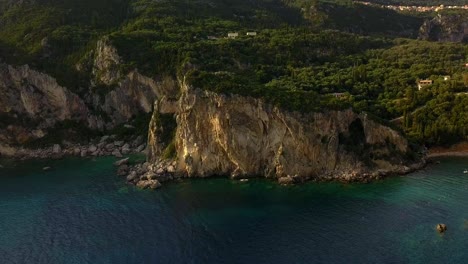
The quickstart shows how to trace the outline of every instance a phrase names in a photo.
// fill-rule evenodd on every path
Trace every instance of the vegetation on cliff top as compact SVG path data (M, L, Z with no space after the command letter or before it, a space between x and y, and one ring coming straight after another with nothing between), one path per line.
M426 42L403 38L416 38L419 27L430 14L418 15L354 4L350 1L339 0L329 1L273 0L246 1L238 0L193 1L107 0L65 1L51 0L26 1L22 4L5 7L5 0L0 0L0 57L9 63L20 64L27 63L56 77L60 83L76 91L87 89L92 74L88 71L79 71L75 65L88 63L97 40L106 35L117 48L124 63L120 66L124 72L135 68L149 76L186 76L190 83L197 87L224 93L233 93L265 98L269 102L290 110L306 112L353 107L357 111L366 111L386 120L396 119L411 137L429 144L445 144L466 138L468 129L468 72L464 66L468 59L468 46L464 44ZM417 82L422 79L432 79L434 83L418 91ZM227 32L236 32L240 35L234 39L227 38ZM257 36L246 36L246 32L256 32Z

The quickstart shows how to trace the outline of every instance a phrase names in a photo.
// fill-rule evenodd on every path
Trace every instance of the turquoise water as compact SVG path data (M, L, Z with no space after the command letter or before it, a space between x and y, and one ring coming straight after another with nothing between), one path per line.
M5 167L0 169L0 263L289 263L468 263L468 175L461 172L468 167L468 158L446 158L422 171L403 177L391 178L369 184L309 183L301 186L284 187L266 180L254 180L244 183L224 179L190 180L166 185L158 191L141 191L125 184L122 178L115 176L111 158L103 158L96 161L75 159L56 161L33 161L18 163L0 162ZM439 235L434 227L439 222L448 224L447 234ZM45 166L52 166L52 170L45 172L41 170Z

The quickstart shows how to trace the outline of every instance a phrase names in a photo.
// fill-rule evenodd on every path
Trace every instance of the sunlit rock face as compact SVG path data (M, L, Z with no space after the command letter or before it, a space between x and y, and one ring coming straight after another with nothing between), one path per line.
M206 177L216 175L229 175L233 177L263 176L271 178L280 178L289 177L301 180L316 179L343 179L347 180L360 179L376 172L386 173L409 170L410 162L405 161L405 156L410 150L407 140L397 132L370 119L364 114L356 114L351 110L304 114L287 112L265 103L262 100L234 95L230 96L194 89L185 83L181 83L181 96L177 102L163 100L157 101L150 128L148 145L150 149L149 162L156 163L161 160L161 154L167 152L166 148L172 144L175 149L174 158L177 162L177 171L191 177ZM166 124L162 122L161 115L172 111L174 115L175 128L172 142L161 140L163 134L167 134Z

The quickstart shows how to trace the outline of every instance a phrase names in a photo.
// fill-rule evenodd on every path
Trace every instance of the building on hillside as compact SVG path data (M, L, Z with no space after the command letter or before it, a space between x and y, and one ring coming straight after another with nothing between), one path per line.
M336 98L344 98L348 95L345 93L332 93L332 97L333 96Z
M418 90L420 90L424 87L429 86L427 85L432 85L433 83L433 81L428 79L424 79L426 80L420 80L418 83Z
M449 81L451 78L452 77L447 75L443 77L444 79L444 81Z
M230 32L232 33L228 33L228 38L233 38L233 39L238 37L240 35L236 32Z
M247 32L246 35L249 36L256 36L257 34L257 32Z

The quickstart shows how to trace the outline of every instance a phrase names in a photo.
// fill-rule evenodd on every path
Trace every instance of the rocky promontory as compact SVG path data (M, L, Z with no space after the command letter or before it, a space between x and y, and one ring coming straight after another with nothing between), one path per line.
M267 103L262 99L229 94L221 94L192 87L183 77L177 80L169 76L151 78L140 74L136 68L124 74L118 67L122 60L109 39L103 38L89 57L89 61L76 66L78 70L92 69L92 78L89 89L81 96L62 86L52 77L25 66L0 65L0 90L4 95L0 100L0 156L19 158L44 158L70 156L100 156L111 155L118 157L148 149L147 163L134 165L125 163L119 164L119 174L126 176L128 181L144 188L157 188L166 181L184 177L209 177L219 175L228 176L235 179L245 179L251 177L266 177L284 184L298 183L310 180L366 181L392 174L404 174L423 166L424 160L400 133L377 121L365 113L356 113L351 109L339 111L325 109L320 112L308 113L290 112ZM101 135L121 126L133 127L133 136L124 141L114 137L107 136L78 143L72 137L58 138L46 147L36 148L25 148L26 143L44 138L59 125L70 120ZM151 122L135 130L131 123L140 116L152 113ZM136 136L146 134L147 128L148 140Z
M180 85L180 96L177 100L164 98L157 100L149 130L148 145L148 162L128 168L127 180L139 186L149 186L155 181L162 182L184 177L206 177L224 175L236 179L243 179L253 177L264 177L274 179L283 184L290 184L308 181L367 181L394 174L405 174L424 166L424 160L400 133L374 120L365 113L354 113L351 109L342 111L325 111L318 113L305 113L289 112L270 105L259 99L234 95L225 95L197 89L182 81Z

